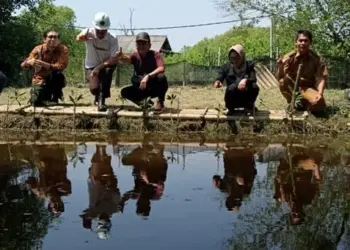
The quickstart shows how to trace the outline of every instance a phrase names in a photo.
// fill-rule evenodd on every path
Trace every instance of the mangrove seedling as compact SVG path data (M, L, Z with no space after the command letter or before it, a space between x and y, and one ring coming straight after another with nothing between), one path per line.
M76 97L73 90L71 90L71 95L69 95L69 98L70 100L73 104L73 129L77 128L76 127L76 108L77 104L83 97L83 95L81 94L77 96Z

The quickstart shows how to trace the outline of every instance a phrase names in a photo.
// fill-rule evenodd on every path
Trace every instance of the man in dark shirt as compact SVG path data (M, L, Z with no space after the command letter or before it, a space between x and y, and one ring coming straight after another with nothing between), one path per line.
M136 43L137 51L129 56L124 55L121 50L117 55L119 62L131 63L134 67L134 73L131 79L132 85L126 87L121 90L121 95L122 97L131 101L140 106L142 100L148 97L154 98L158 96L158 101L155 108L155 112L159 113L163 112L164 108L165 95L168 89L168 84L166 76L164 75L165 69L163 60L160 53L150 49L151 47L151 43L149 34L145 32L141 32L136 37Z

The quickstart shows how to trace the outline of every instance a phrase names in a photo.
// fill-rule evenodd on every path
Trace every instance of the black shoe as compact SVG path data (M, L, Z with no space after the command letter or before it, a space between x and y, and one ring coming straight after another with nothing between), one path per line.
M98 100L98 110L99 112L103 112L107 111L107 106L105 104L105 98L102 96L100 96Z
M140 101L136 101L134 102L138 107L142 109L144 108L148 109L152 107L154 104L154 103L150 98L146 104L146 107L144 107L144 100Z
M98 95L95 95L94 100L94 105L97 106L98 106L99 100Z
M59 100L59 98L57 97L53 97L50 102L54 104L58 104Z

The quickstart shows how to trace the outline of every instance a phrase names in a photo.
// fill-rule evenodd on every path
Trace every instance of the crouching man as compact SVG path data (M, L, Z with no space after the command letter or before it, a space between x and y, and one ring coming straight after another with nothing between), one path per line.
M296 87L296 97L300 96L302 98L295 98L294 108L298 110L308 110L316 115L317 114L323 114L326 107L326 103L323 95L325 90L326 78L328 74L328 70L322 57L310 49L312 42L312 35L310 31L304 30L299 30L296 35L296 49L281 57L277 62L278 67L277 74L277 79L280 84L280 91L289 104L288 108L292 108L291 104L292 100L294 86L297 81L297 73L300 64L301 67L298 84Z
M115 70L117 62L114 61L114 57L119 48L118 39L108 31L111 23L108 15L102 12L100 12L95 14L93 22L94 27L82 31L76 38L77 41L84 41L86 45L86 50L85 67L87 72L90 91L95 97L94 104L98 106L98 111L106 111L107 107L105 103L106 98L109 98L111 95L110 91L113 74Z
M145 32L141 32L136 37L136 43L137 51L129 56L124 55L121 51L117 53L117 58L120 62L131 63L134 67L134 74L131 79L132 85L125 87L121 90L121 95L122 97L131 101L140 106L142 100L149 97L153 98L158 97L158 101L154 111L156 113L163 113L165 105L164 107L165 96L168 89L168 84L166 76L164 75L165 69L163 60L160 53L150 49L151 47L151 42L149 34Z
M54 30L49 30L44 33L43 38L44 40L42 44L35 47L31 52L27 59L25 59L21 64L22 69L33 69L34 73L32 81L33 86L31 90L31 97L30 101L32 105L38 106L42 106L48 103L58 103L58 99L63 100L63 94L62 90L66 84L63 72L68 65L69 56L68 49L66 46L60 43L60 34Z

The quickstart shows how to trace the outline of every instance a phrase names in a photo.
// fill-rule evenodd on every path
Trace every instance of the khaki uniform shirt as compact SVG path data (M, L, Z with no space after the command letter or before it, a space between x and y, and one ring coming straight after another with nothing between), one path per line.
M45 44L41 44L41 45L36 46L31 52L26 60L29 60L33 58L44 61L44 62L49 63L50 63L52 68L51 69L39 68L35 68L34 71L35 69L34 75L32 81L33 84L38 84L40 85L44 83L46 78L52 70L58 70L63 71L68 65L69 57L68 52L68 48L64 45L60 44L56 49L52 51L48 50Z
M282 81L288 76L294 80L296 80L299 64L302 64L300 73L299 86L306 87L316 87L316 85L322 77L326 77L328 75L328 71L323 58L311 50L304 56L302 56L295 50L286 54L280 58L277 62L277 80Z

